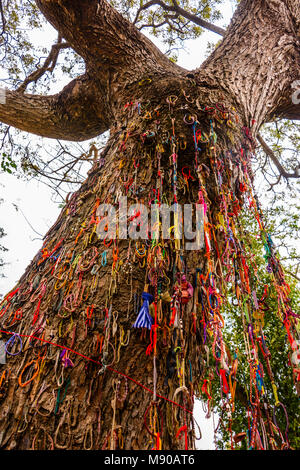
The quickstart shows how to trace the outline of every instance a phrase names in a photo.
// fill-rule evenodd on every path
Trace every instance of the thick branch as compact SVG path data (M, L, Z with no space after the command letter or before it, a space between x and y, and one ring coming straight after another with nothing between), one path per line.
M295 18L295 5L299 5L300 0L293 3L288 0L242 0L222 43L196 73L196 79L225 92L230 101L238 107L244 122L251 126L254 136L262 123L278 112L283 97L290 93L292 83L298 78L300 59ZM120 108L120 100L127 100L124 92L130 84L138 83L141 78L149 75L164 78L177 76L181 78L185 71L171 62L133 25L126 20L105 0L36 0L37 4L45 16L73 48L84 58L91 81L94 92L96 104L93 104L91 99L86 101L91 107L85 111L80 110L81 101L77 102L79 117L84 111L91 119L86 129L92 128L93 132L80 131L89 136L94 132L94 110L99 104L101 109L101 100L95 88L101 90L111 107L111 114ZM80 119L70 112L70 120L80 126ZM178 12L180 8L177 2L173 0L173 8ZM128 98L133 91L129 90Z
M293 102L293 95L294 93L291 89L291 94L285 97L284 98L283 96L278 105L271 116L271 120L274 117L278 117L284 119L295 120L299 121L300 119L300 103ZM299 91L299 95L298 95L300 98L300 89Z
M174 71L177 67L149 40L131 23L124 18L105 0L36 0L37 5L47 19L71 45L76 52L83 57L90 72L100 72L100 79L107 79L106 73L116 72L120 74L146 74L150 71Z
M73 81L57 95L46 97L23 94L17 91L8 91L5 105L0 106L0 121L25 131L46 137L64 140L79 141L90 139L106 131L114 123L113 110L119 109L118 100L124 99L124 87L133 82L137 82L148 73L169 76L184 71L166 57L143 35L104 0L37 0L36 2L45 16L59 32L60 37L64 38L72 48L82 56L86 62L87 74ZM54 47L44 67L55 60L58 48ZM25 85L44 71L40 69L26 80Z
M299 106L294 105L292 101L292 84L299 79L300 61L300 52L298 31L295 19L299 10L300 0L242 0L221 43L196 72L197 78L209 79L215 84L232 95L237 106L243 110L243 118L252 129L253 133L257 132L263 122L269 121L273 117L284 111L286 116L294 118L298 116Z
M105 97L100 95L99 89L96 90L94 82L85 75L74 80L59 93L51 96L45 96L25 94L15 91L6 91L6 99L4 104L0 104L0 121L24 131L45 137L73 141L83 141L94 137L106 131L110 126L111 122Z

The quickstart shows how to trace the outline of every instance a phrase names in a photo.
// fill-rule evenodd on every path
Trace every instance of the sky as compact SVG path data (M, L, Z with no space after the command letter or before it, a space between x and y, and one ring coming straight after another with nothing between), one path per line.
M5 277L0 279L0 294L4 295L11 290L15 285L27 266L41 247L43 235L47 232L56 220L60 211L57 203L53 202L53 196L49 188L43 184L33 180L25 182L13 175L1 174L0 185L0 198L4 200L0 207L0 227L3 227L7 235L0 241L9 251L2 255L6 263L4 271ZM186 42L186 49L180 53L178 64L189 70L198 67L205 58L207 42L217 42L220 37L213 33L205 32L198 40ZM202 439L197 442L197 449L202 450L216 449L213 442L213 419L206 419L200 401L195 402L195 417L202 431ZM44 32L35 34L36 45L50 45L56 40L56 32L50 27ZM231 1L226 1L223 10L224 19L218 24L222 26L228 22L233 12ZM58 92L65 84L63 78L56 84ZM35 139L30 134L27 139ZM19 208L17 212L15 205ZM47 138L44 143L47 145ZM217 417L214 422L217 424Z

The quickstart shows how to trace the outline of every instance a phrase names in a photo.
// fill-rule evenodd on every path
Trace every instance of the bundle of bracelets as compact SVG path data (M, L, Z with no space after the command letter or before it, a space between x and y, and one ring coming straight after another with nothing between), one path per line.
M278 298L278 311L267 313L276 316L285 329L290 349L295 382L299 381L297 329L298 316L292 310L289 299L289 288L266 227L253 185L251 160L256 147L250 130L242 125L233 108L222 103L200 103L200 98L191 101L186 90L177 95L169 93L163 102L133 100L121 109L124 125L111 134L105 158L100 155L81 188L68 199L59 220L48 232L41 249L16 287L5 296L0 306L1 334L7 356L0 375L0 395L2 414L0 429L3 448L64 449L194 449L202 433L193 413L195 397L205 402L209 413L215 404L214 389L218 386L223 411L227 417L231 448L235 449L242 440L247 449L289 448L288 419L284 403L279 401L276 379L264 329L266 300L272 288ZM251 248L239 220L243 210L256 221L272 284L266 285L253 267ZM248 428L234 437L231 426L236 408L237 375L242 354L246 355L250 382L243 384L247 397L244 413L248 420ZM187 249L187 232L179 238L180 224L186 217L181 209L185 204L199 210L200 218L197 249ZM225 341L226 313L233 304L237 311L244 342L233 352ZM109 234L109 220L98 211L104 205L111 208L114 217L121 213L121 196L132 206L123 220L119 219L115 237ZM160 212L164 205L173 208L169 230L163 233ZM151 209L154 219L152 230L143 216L141 206ZM286 428L281 430L276 416L283 413L286 418ZM10 388L13 387L17 409L11 409ZM99 236L101 226L106 236ZM265 381L265 370L270 380Z

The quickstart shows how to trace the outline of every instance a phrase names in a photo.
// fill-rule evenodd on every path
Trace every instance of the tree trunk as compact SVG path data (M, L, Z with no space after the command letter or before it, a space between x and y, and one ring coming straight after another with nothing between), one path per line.
M229 371L230 363L222 336L223 319L219 309L228 294L226 283L231 282L238 296L246 295L255 282L250 276L239 219L240 210L249 196L254 204L252 188L251 157L254 147L255 120L261 124L276 107L269 94L264 93L270 109L252 105L264 86L263 77L256 81L245 105L244 98L245 88L258 71L248 68L247 80L240 80L244 92L238 95L237 82L233 80L228 62L230 55L225 49L232 40L231 33L241 41L235 22L222 43L222 68L219 63L219 48L203 68L190 74L166 60L154 47L104 2L98 2L105 14L95 17L96 2L42 0L37 3L47 18L86 60L89 85L68 88L63 103L58 96L47 101L47 113L52 124L49 134L64 133L65 107L72 105L75 92L78 114L67 120L68 136L86 138L110 128L109 141L81 188L69 198L57 221L45 237L44 244L16 286L1 305L2 341L6 341L7 365L2 367L0 424L2 449L160 449L194 449L197 426L192 415L194 398L200 396L203 383L212 374L206 350L210 344L217 371ZM158 207L163 203L182 207L186 204L201 205L204 211L203 246L196 250L186 250L186 240L160 239L136 240L119 236L111 241L97 237L99 221L98 208L103 203L119 208L120 196L127 197L128 208L133 204ZM142 295L145 290L154 297L150 310L153 324L151 329L133 326L141 309ZM245 0L234 19L242 23L258 12ZM127 221L130 227L139 220L137 212L128 214ZM269 93L280 79L275 73L269 77ZM19 122L16 116L14 126L29 130L24 117ZM32 127L32 131L46 136L46 124L43 130ZM184 277L194 288L190 298ZM276 264L277 279L282 282L282 273ZM261 25L264 21L262 8L259 13ZM115 54L108 66L108 54ZM258 44L253 40L253 55ZM9 119L3 110L2 121ZM294 72L286 81L287 89ZM269 43L277 40L275 32ZM106 38L107 24L111 34Z

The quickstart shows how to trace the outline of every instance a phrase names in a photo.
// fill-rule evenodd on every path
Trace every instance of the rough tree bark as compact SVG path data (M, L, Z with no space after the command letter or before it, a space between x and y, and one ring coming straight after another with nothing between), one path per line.
M94 362L67 350L62 358L62 349L24 336L22 354L8 357L1 371L0 441L3 449L55 448L80 449L148 449L159 445L160 436L163 449L193 448L195 428L190 412L207 368L203 323L195 278L211 269L216 279L215 292L223 292L216 248L224 249L226 238L221 226L215 230L215 241L208 258L206 248L188 253L173 240L163 248L149 249L147 261L142 255L145 244L124 240L103 243L95 234L97 205L102 202L117 204L119 196L127 196L129 203L160 201L161 189L166 203L174 204L174 190L179 204L199 202L200 192L208 206L208 226L217 227L220 199L214 155L235 155L236 173L230 158L224 159L227 192L233 191L239 205L243 204L240 148L244 148L245 164L251 177L250 158L256 134L262 124L277 115L300 120L300 109L291 100L293 82L299 78L299 0L243 0L238 8L221 44L199 69L189 72L172 63L146 38L104 0L36 0L37 5L46 18L85 61L86 73L72 82L55 96L34 96L19 92L8 91L6 105L0 105L0 120L22 130L47 137L78 141L88 139L110 129L110 136L107 146L80 189L70 197L58 220L45 237L44 244L16 286L1 305L2 330L37 337L79 352ZM153 295L159 312L157 328L157 355L145 354L152 336L133 327L145 283ZM170 327L171 309L167 294L173 296L177 273L185 274L194 287L194 298L181 308L180 322ZM201 150L196 150L191 116L196 116L202 132ZM160 398L153 404L153 389L160 395L178 403L180 407ZM187 165L192 171L190 179L179 176ZM8 341L9 335L2 333L2 340Z

